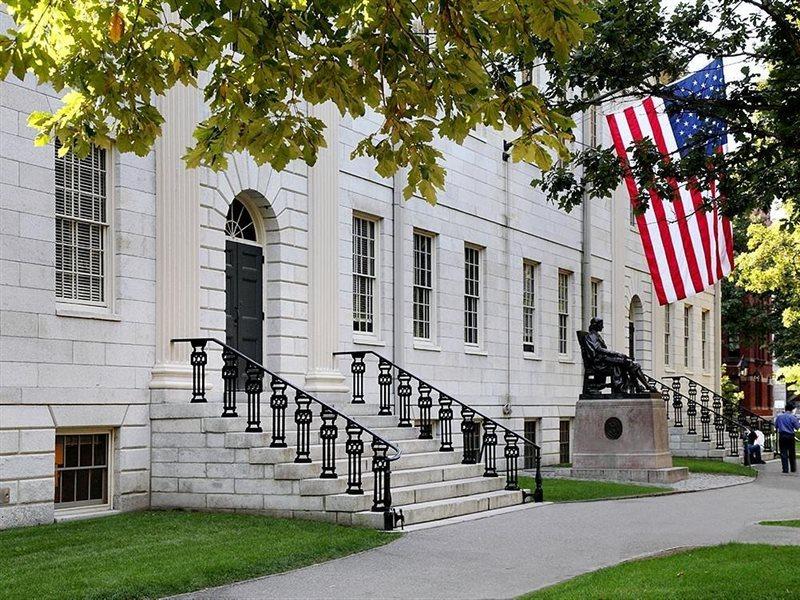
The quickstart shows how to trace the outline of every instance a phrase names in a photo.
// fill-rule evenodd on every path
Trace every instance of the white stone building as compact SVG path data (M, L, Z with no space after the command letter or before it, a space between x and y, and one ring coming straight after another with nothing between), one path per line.
M128 510L175 503L155 495L183 489L164 478L171 455L163 446L195 445L197 434L151 427L151 405L188 402L191 379L188 345L170 343L171 338L201 335L225 339L298 386L336 398L349 392L349 363L332 357L336 350L373 349L434 382L440 388L540 442L545 464L569 461L570 423L580 386L582 364L574 333L594 314L604 317L608 345L626 352L633 322L633 354L653 376L685 371L709 387L718 387L719 298L713 290L665 309L657 306L623 189L610 201L595 201L568 215L529 185L536 168L502 161L503 135L479 130L461 145L442 143L449 178L437 205L400 199L404 178L380 179L368 161L348 158L360 136L376 127L375 121L342 119L329 107L312 108L328 123L329 146L313 169L296 163L280 174L243 156L233 157L226 172L187 171L179 160L204 109L194 90L174 90L160 103L167 122L155 151L143 158L100 147L87 159L57 158L54 146L34 147L26 121L31 110L53 108L59 99L52 90L12 79L0 84L0 487L9 493L0 503L0 528L40 522L86 510ZM209 398L219 400L220 381L209 376ZM210 355L210 373L221 366L218 353Z

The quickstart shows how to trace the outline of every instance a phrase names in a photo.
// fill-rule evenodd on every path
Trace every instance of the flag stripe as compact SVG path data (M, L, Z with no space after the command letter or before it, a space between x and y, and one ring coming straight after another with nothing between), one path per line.
M673 191L673 197L672 204L674 208L685 260L689 270L692 288L696 294L704 288L694 246L695 239L689 229L689 221L686 214L692 215L693 205L689 203L690 209L687 213L682 195L675 179L671 177L668 182ZM643 104L656 146L668 162L669 156L662 127L652 98L647 98Z
M668 273L675 291L676 297L681 298L686 297L684 282L682 277L675 246L670 230L670 223L661 199L656 192L650 189L650 204L656 217L656 221L665 250L667 264L669 269ZM630 132L634 141L642 141L643 137L634 108L626 108L624 112Z
M642 242L645 255L657 297L660 304L665 304L667 300L655 255L653 245L644 215L637 212L636 219ZM617 121L617 115L607 115L607 120L615 148L623 167L625 184L628 190L631 203L636 210L638 206L638 189L628 165L626 147L622 139Z

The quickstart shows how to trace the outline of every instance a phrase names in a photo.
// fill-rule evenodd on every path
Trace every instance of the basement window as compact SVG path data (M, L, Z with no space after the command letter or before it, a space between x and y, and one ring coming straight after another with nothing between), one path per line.
M110 432L100 433L57 434L55 446L55 480L54 501L57 508L68 508L88 506L100 506L109 504L109 470Z

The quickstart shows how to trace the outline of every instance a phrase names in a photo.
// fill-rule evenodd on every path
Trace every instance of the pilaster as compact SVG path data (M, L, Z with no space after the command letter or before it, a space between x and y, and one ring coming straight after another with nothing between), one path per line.
M161 135L156 144L156 358L150 385L153 390L186 390L192 388L192 372L189 363L189 348L184 344L177 345L170 342L172 338L199 335L199 187L197 170L186 167L182 157L192 142L192 134L199 120L199 94L196 88L178 85L158 99L158 105L165 120ZM163 392L163 400L171 397L170 392ZM185 400L185 393L181 392L180 399Z
M338 276L339 220L339 190L340 116L337 108L332 102L308 107L310 112L325 123L327 147L319 150L317 161L309 170L308 184L309 232L309 344L308 368L305 387L311 392L344 392L348 390L344 377L336 367L333 352L338 351L339 303Z

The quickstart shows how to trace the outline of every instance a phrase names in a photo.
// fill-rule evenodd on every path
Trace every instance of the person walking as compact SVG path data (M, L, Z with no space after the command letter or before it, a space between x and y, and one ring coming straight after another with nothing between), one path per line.
M800 427L800 421L794 414L795 405L791 402L787 402L783 413L777 416L775 420L775 425L778 433L780 454L782 469L782 473L796 472L796 444L795 433Z

